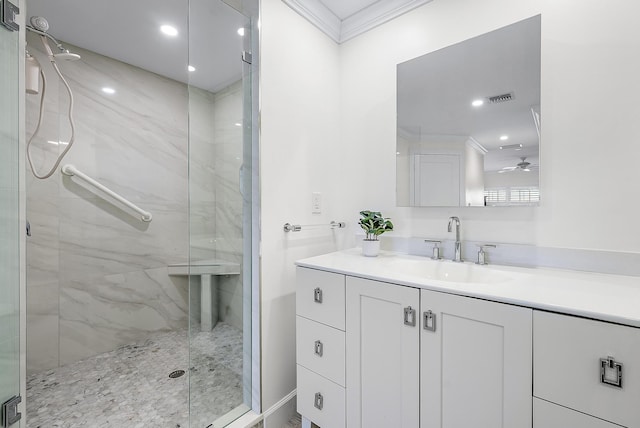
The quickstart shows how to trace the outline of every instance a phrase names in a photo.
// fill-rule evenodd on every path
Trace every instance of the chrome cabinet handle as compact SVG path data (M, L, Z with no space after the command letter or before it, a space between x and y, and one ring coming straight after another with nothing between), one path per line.
M423 328L426 330L434 332L436 331L436 314L434 313L430 310L429 310L423 313Z
M315 394L314 403L314 407L315 407L320 410L322 410L323 406L323 397L321 393L319 392Z
M322 289L321 289L318 287L314 289L314 302L318 303L322 303L323 301L323 294Z
M609 356L606 358L600 359L600 383L619 388L622 388L622 372L623 364L615 361L615 357Z
M323 344L320 340L316 340L315 343L315 350L314 352L317 356L322 357L323 355Z
M404 324L410 326L415 326L416 324L416 311L411 306L407 306L409 307L404 308Z

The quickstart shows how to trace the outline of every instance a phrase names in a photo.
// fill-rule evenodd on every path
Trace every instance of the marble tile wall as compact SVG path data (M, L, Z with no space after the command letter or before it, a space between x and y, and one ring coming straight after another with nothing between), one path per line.
M166 265L186 261L190 252L193 259L215 258L242 264L242 198L239 187L239 176L242 159L242 87L240 81L215 94L194 88L80 48L69 47L83 57L80 61L59 63L73 90L75 99L76 142L61 165L69 163L151 213L154 219L150 224L139 221L137 215L78 180L57 172L48 180L37 180L27 172L27 214L34 235L27 240L27 280L28 369L31 373L70 363L145 337L154 332L186 327L189 308L187 278L166 275ZM32 146L34 163L41 174L48 169L66 146L49 142L66 142L70 133L65 113L68 101L65 91L39 47L39 40L29 37L29 50L44 66L48 80L44 123ZM219 278L221 320L242 329L242 277L237 275ZM27 100L27 136L32 134L37 122L39 95L28 95ZM192 292L192 307L199 307L198 292ZM101 92L103 86L113 87L117 92L111 95Z
M85 183L57 172L48 180L37 180L27 172L27 216L32 226L32 235L27 242L27 283L28 371L34 372L76 361L152 334L187 327L188 293L186 278L167 276L166 266L171 263L187 261L189 248L188 213L188 95L186 85L73 46L71 50L83 56L81 61L59 63L73 90L75 97L76 142L62 164L71 164L154 215L151 223L141 223L136 214L114 201L106 199ZM41 172L50 166L64 146L47 142L68 141L69 129L66 119L67 98L62 87L38 47L38 40L29 38L29 49L45 67L48 79L46 110L47 118L33 144L34 161ZM27 136L31 135L36 125L39 96L29 95L27 99ZM106 85L117 90L112 96L100 91Z
M240 178L243 155L243 136L242 132L243 108L243 91L242 82L240 81L215 94L213 107L214 111L213 119L214 127L213 141L216 147L216 167L217 173L216 188L217 202L215 206L216 228L216 258L237 263L242 267L243 259L243 246L242 213L243 201L240 186ZM242 330L243 314L243 290L242 283L243 279L242 274L220 278L220 316L221 320Z
M214 94L190 87L190 108L191 112L189 124L191 137L190 156L191 167L190 174L191 185L190 192L191 216L191 256L195 259L208 259L213 258L243 264L242 232L242 196L240 190L240 170L242 163L242 139L243 93L242 82L239 81ZM220 319L242 330L242 275L219 276Z

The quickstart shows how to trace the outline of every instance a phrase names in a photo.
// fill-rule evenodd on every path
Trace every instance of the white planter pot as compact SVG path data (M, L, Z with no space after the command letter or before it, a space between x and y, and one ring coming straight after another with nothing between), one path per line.
M366 240L366 239L362 241L362 254L365 256L370 257L374 257L378 256L380 249L380 241L378 240Z

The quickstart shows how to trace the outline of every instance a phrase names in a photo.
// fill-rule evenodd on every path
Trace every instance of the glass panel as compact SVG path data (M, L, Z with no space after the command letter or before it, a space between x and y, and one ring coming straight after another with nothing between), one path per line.
M251 385L251 262L251 229L243 224L251 224L251 121L243 118L246 108L250 118L250 71L240 58L249 37L249 20L221 0L191 0L191 17L187 1L145 0L125 6L95 9L97 3L74 0L61 5L47 0L29 0L29 13L49 20L48 34L80 58L61 52L56 62L73 91L76 141L61 165L73 164L77 169L153 215L152 222L141 222L139 214L79 177L61 174L59 167L49 179L39 180L27 171L27 215L33 227L27 242L27 412L33 426L99 425L104 426L187 426L191 401L191 426L201 428L216 420L229 421L248 409ZM27 46L47 77L43 124L32 145L33 163L41 174L49 169L68 144L72 129L68 115L71 98L49 60L39 34L27 32ZM37 127L41 95L27 95L26 127L29 138ZM175 26L175 31L163 34L158 24ZM209 315L208 330L202 331L203 312ZM68 397L83 396L69 405ZM187 72L188 56L194 71ZM245 27L245 37L237 31Z
M18 203L18 176L19 121L18 112L18 62L19 58L18 41L18 32L11 32L0 25L0 183L0 404L20 393L19 370L19 240L20 227Z
M190 421L192 427L224 426L251 408L251 234L252 180L251 69L243 59L243 52L250 52L251 20L220 0L210 1L190 1L190 41L189 64L195 68L189 78L189 149L190 231ZM200 40L208 40L206 46L201 45Z
M27 243L27 324L27 414L31 426L188 427L188 282L186 273L181 273L179 264L188 261L188 168L187 1L146 0L105 4L80 0L60 2L29 0L29 14L44 17L49 23L48 33L79 59L63 52L55 59L74 96L75 143L60 165L73 164L77 169L152 215L152 222L142 221L139 213L82 179L61 174L58 167L50 179L38 180L27 170L27 209L33 232ZM41 36L27 32L28 51L37 58L47 78L44 119L32 146L33 161L40 174L50 168L70 140L69 94L46 54ZM39 117L40 95L27 95L27 137L33 135ZM160 24L172 24L178 32L177 37L160 32ZM58 52L55 42L48 40L53 52Z

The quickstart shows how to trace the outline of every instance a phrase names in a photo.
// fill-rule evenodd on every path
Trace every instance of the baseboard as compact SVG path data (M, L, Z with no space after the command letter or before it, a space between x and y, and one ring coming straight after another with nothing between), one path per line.
M262 414L258 414L252 411L249 411L229 425L227 428L252 428L261 421L264 421L264 428L268 428L269 426L278 427L278 424L275 420L286 418L285 421L290 417L289 413L291 413L290 406L295 406L295 402L291 402L297 396L297 391L295 389L288 394L264 412Z

